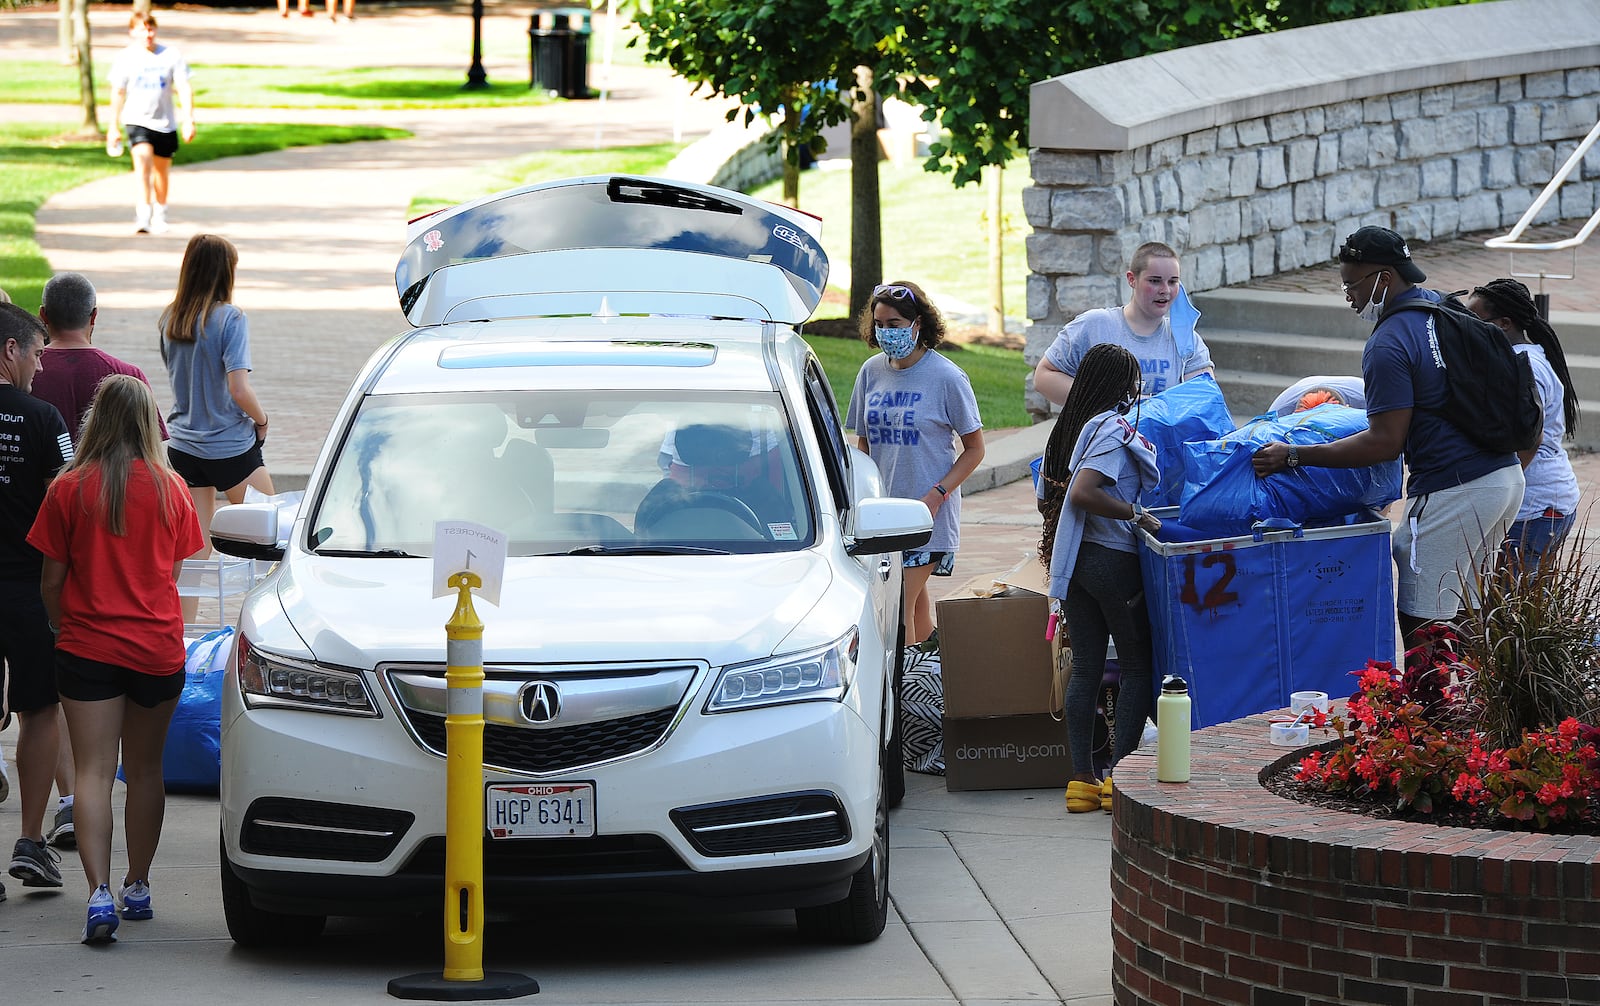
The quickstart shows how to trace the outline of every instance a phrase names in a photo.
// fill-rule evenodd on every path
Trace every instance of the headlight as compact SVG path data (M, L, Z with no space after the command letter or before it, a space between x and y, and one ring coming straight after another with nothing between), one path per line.
M265 654L251 646L248 640L241 635L238 646L238 679L247 707L293 708L349 715L375 717L379 714L359 673L333 669Z
M798 654L787 655L759 663L731 666L723 670L705 707L708 714L804 701L840 700L850 688L856 672L859 641L858 630L852 629L847 635L829 646Z

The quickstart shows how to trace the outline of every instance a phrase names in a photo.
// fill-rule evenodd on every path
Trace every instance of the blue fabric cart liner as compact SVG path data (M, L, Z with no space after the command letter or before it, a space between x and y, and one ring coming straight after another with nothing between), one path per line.
M1329 527L1303 528L1281 520L1242 536L1166 542L1139 530L1140 560L1154 649L1153 691L1159 692L1163 677L1176 674L1188 682L1195 729L1288 706L1291 691L1320 690L1340 699L1354 691L1355 673L1370 660L1395 658L1395 617L1389 519L1370 511ZM1177 518L1176 507L1153 512L1165 522Z

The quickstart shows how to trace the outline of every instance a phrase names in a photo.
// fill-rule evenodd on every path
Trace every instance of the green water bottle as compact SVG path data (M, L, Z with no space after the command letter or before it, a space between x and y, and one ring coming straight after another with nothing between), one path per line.
M1159 782L1184 783L1189 782L1191 774L1190 751L1191 703L1186 682L1180 677L1169 675L1164 679L1160 696L1157 701L1157 778Z

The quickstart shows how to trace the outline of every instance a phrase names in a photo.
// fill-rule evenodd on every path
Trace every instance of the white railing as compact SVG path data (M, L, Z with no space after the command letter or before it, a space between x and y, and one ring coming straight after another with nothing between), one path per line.
M1576 249L1583 245L1600 224L1600 208L1595 212L1574 236L1554 241L1540 242L1526 242L1519 240L1524 232L1571 174L1582 162L1586 154L1600 139L1600 123L1598 121L1507 235L1486 240L1485 247L1507 250L1512 277L1569 280L1576 277ZM1520 252L1545 252L1570 251L1572 264L1566 274L1551 273L1542 269L1536 272L1517 272L1515 266L1515 253Z

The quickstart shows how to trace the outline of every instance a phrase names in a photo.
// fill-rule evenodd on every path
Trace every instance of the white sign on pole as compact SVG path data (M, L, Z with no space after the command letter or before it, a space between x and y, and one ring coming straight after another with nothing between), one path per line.
M447 582L454 573L469 571L478 575L482 582L477 595L492 604L499 606L507 549L506 533L473 522L463 521L439 521L435 526L433 580L434 598L453 594L456 589Z

